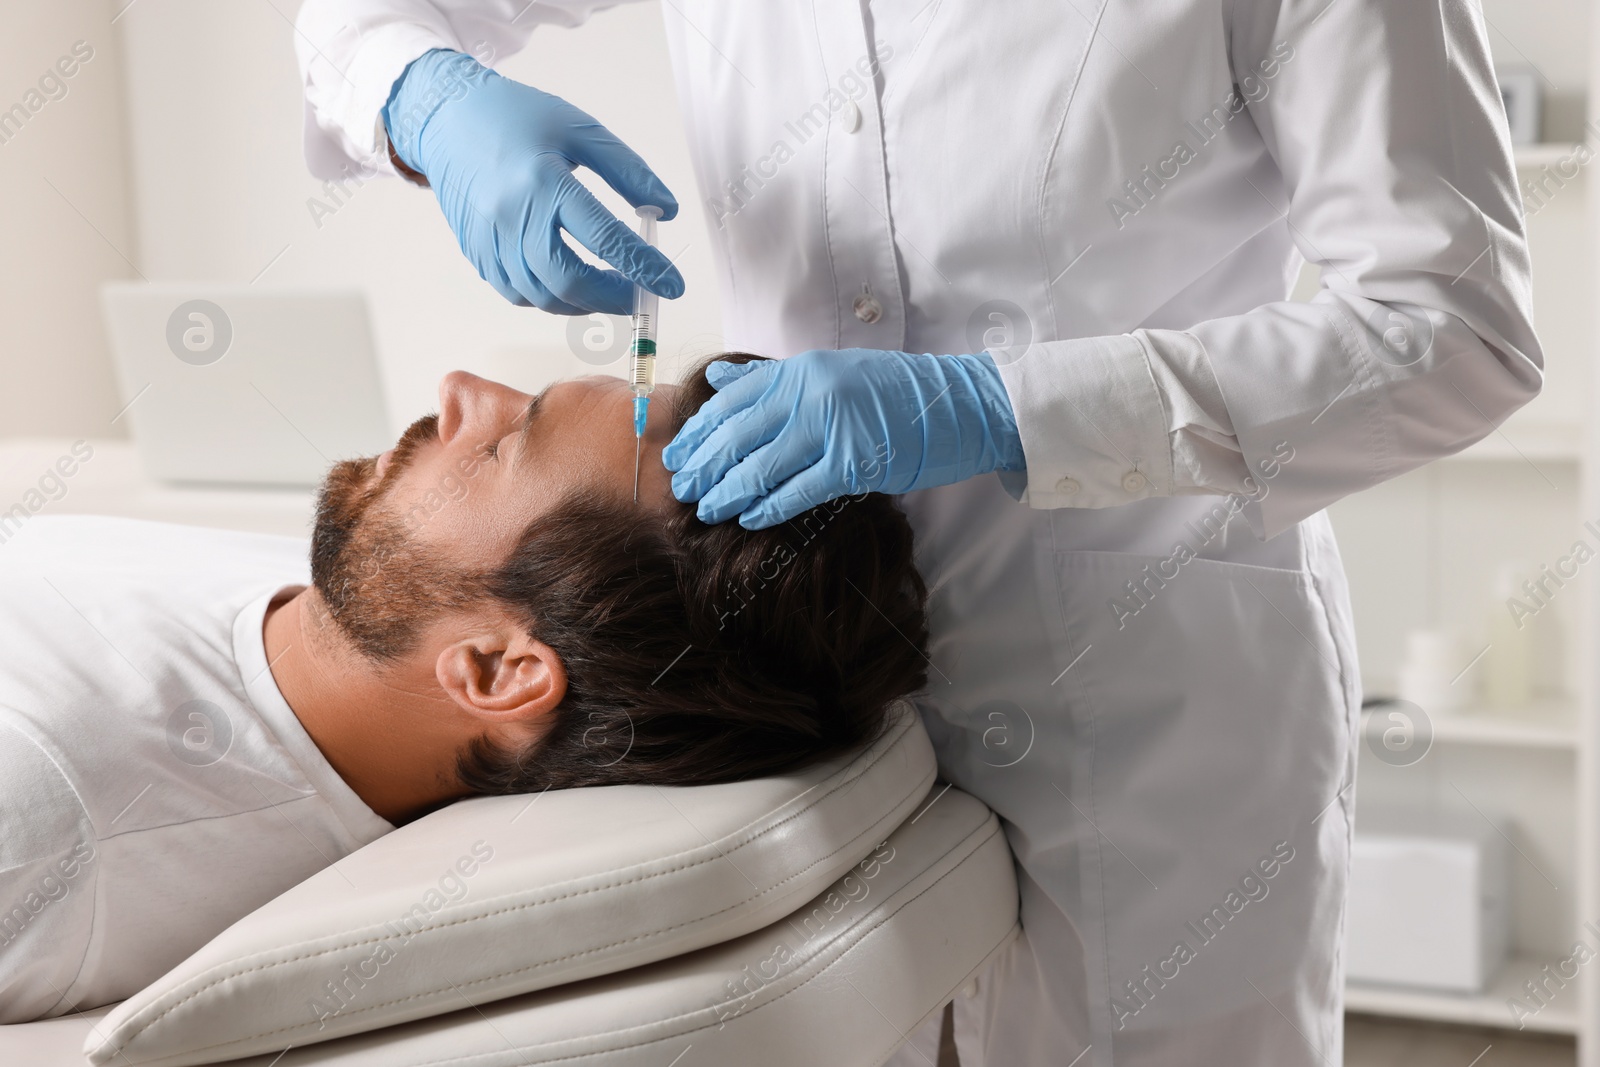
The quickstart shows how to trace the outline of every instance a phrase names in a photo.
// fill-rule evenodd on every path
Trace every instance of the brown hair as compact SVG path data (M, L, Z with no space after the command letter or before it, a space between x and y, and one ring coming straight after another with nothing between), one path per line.
M531 634L555 649L564 661L569 685L547 734L522 750L510 751L479 738L458 759L459 777L471 791L497 794L605 784L704 784L783 773L853 749L880 735L889 703L926 685L926 588L913 563L911 525L891 499L875 493L832 500L769 530L746 530L733 521L710 526L698 520L693 505L673 503L666 515L584 494L529 524L506 562L488 580L489 593L521 613ZM674 430L714 394L701 364L679 389ZM739 354L719 357L735 363L760 358Z

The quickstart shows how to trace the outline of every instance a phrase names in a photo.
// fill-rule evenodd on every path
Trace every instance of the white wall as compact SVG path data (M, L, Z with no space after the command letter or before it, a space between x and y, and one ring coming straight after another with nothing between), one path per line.
M141 0L117 23L125 50L141 265L151 280L225 280L276 284L337 283L364 288L369 296L393 420L399 427L433 406L438 377L460 367L526 388L578 373L622 373L622 363L598 369L576 358L568 348L568 319L509 305L483 282L462 255L430 192L388 178L369 182L318 225L307 204L312 197L334 203L303 167L301 148L301 99L290 25L298 4L265 0L221 4L204 0ZM542 30L525 53L496 64L503 73L564 97L594 114L646 158L679 197L684 211L662 230L661 245L678 260L689 286L685 298L662 305L662 376L674 378L681 361L719 348L720 314L708 245L667 60L659 8L637 3L603 13L579 30ZM607 189L601 196L626 219L633 213Z
M33 105L38 110L3 128L8 137L0 146L0 200L5 206L4 242L0 249L0 436L55 435L117 436L122 425L110 423L119 407L95 302L99 282L132 276L137 258L127 195L120 66L107 2L7 4L0 42L0 110ZM69 77L40 86L41 76L60 76L54 65L81 40L92 56Z
M1587 88L1589 38L1582 28L1588 26L1588 0L1484 0L1481 4L1497 66L1531 68L1539 74L1546 107L1543 140L1575 140L1580 136Z

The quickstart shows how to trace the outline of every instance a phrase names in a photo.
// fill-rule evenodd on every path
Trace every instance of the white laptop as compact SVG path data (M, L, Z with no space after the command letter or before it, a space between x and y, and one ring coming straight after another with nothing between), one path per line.
M338 459L377 454L395 443L388 425L365 300L359 292L209 283L109 283L102 287L103 311L121 388L123 413L149 476L165 482L299 486L319 485L330 464Z

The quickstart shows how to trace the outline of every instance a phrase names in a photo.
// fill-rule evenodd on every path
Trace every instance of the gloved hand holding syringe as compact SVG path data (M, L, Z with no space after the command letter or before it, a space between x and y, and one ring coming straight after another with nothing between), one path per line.
M657 205L663 221L675 217L678 201L644 161L594 118L565 101L495 73L464 53L435 48L413 61L396 81L382 113L390 149L399 162L430 184L462 248L482 277L511 302L565 315L627 314L633 286L641 282L670 300L684 292L682 275L658 249L647 246L579 181L573 170L585 166L632 205ZM583 260L564 235L610 267Z

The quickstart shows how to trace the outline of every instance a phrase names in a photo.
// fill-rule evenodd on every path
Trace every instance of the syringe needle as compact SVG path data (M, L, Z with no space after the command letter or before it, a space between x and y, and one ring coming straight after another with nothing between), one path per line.
M640 464L642 437L636 436L636 459L634 489L633 499L636 504L638 501L638 495Z

